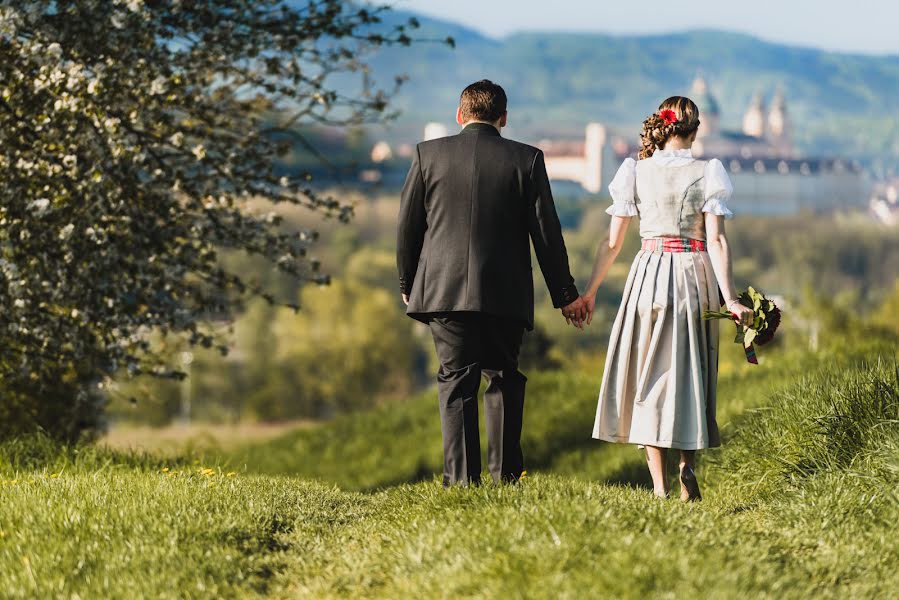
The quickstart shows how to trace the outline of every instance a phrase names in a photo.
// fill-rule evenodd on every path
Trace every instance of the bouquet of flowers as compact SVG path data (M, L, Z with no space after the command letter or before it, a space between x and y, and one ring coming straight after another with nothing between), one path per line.
M781 320L781 312L775 303L750 286L746 291L740 294L738 300L745 306L753 309L754 319L751 327L744 327L737 323L737 334L735 342L743 345L748 361L753 364L758 364L753 344L763 346L772 340ZM705 311L702 319L727 319L736 320L736 316L732 312L710 311Z

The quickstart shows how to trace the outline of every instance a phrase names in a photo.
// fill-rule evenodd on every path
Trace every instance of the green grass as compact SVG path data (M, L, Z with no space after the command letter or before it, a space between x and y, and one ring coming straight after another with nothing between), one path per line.
M875 345L823 360L827 355L784 357L773 365L721 378L725 443L722 451L708 452L699 470L705 501L695 504L655 500L641 485L641 458L633 448L589 442L595 380L556 373L536 375L530 380L526 449L530 474L519 486L442 490L433 475L440 461L439 425L430 395L246 448L212 468L188 458L172 460L95 448L62 449L38 438L0 444L0 588L9 597L376 597L541 597L866 598L895 596L899 588L899 545L894 534L899 512L899 368L895 348Z
M289 474L336 484L346 490L371 491L403 483L429 479L442 470L442 446L436 391L429 391L405 402L387 405L373 411L339 417L324 427L298 429L265 443L249 445L226 455L232 468L267 474ZM548 472L613 483L650 484L642 455L634 446L601 443L591 438L602 367L599 361L593 368L529 374L522 443L528 472ZM746 411L766 404L773 392L801 375L829 366L820 362L827 354L774 352L766 353L760 368L739 363L718 379L718 419L725 441L735 433L734 421ZM890 343L876 341L841 349L837 355L840 366L857 363L866 357L892 351ZM840 367L830 363L830 369L838 371ZM737 349L738 359L743 362L742 352Z

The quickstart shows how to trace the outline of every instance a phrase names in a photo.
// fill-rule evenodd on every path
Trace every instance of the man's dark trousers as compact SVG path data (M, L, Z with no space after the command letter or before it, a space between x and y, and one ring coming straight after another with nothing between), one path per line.
M438 376L438 391L444 450L443 486L480 482L481 460L478 415L478 393L482 374L488 382L484 397L486 426L488 441L488 469L496 483L518 481L523 469L523 456L520 444L526 379L518 370L518 359L526 323L518 320L477 313L458 312L435 315L429 322L440 364Z

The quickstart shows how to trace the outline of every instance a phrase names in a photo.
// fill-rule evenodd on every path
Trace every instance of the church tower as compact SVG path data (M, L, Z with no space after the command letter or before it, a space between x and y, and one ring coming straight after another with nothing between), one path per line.
M705 78L701 74L697 76L692 85L691 92L691 97L697 105L700 112L700 125L697 134L697 138L712 137L716 136L719 128L720 110L717 102L710 92Z
M787 111L785 97L781 88L778 88L773 99L767 122L768 128L768 137L773 148L781 157L790 157L794 154L792 130L792 126Z
M766 133L766 119L764 102L761 93L756 93L753 98L743 118L743 133L749 136L757 138L763 138Z

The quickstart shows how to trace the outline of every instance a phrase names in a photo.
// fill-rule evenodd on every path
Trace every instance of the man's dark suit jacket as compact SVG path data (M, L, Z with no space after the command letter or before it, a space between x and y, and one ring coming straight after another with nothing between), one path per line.
M401 290L410 297L407 314L426 323L434 313L477 312L524 321L529 329L533 327L534 305L530 239L556 308L564 307L577 299L578 293L569 269L568 258L546 171L543 154L539 149L501 137L497 129L488 124L472 123L459 134L418 144L403 190L398 223L397 259Z

